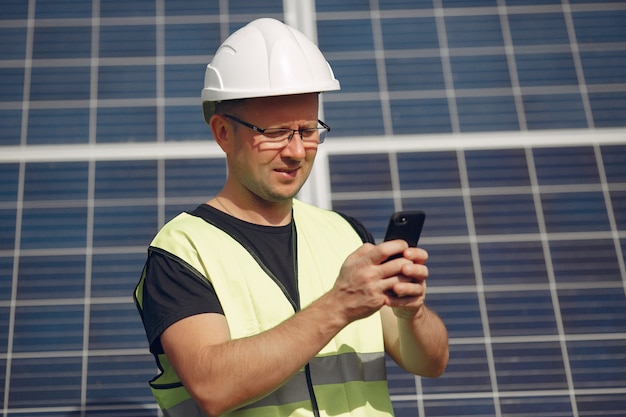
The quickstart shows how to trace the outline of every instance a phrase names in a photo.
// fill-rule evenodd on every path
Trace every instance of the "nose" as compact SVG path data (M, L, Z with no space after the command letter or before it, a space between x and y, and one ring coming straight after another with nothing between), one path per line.
M301 134L299 130L294 130L288 139L287 145L283 149L283 155L291 157L293 159L303 159L306 155L306 149L305 149Z

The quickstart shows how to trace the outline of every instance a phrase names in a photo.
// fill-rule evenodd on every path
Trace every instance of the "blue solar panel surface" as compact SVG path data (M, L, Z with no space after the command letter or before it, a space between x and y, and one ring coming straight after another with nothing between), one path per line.
M355 151L327 153L332 207L360 218L380 240L390 211L400 208L425 210L428 216L421 243L430 253L429 301L448 325L452 354L447 372L438 380L414 378L388 363L389 380L396 416L626 416L626 137L619 143L509 144L506 132L587 130L626 127L626 5L623 1L435 0L320 0L316 1L318 40L343 88L324 97L324 118L332 127L331 138L353 141ZM0 162L0 395L2 416L159 416L146 382L157 373L130 295L143 265L146 247L159 226L182 210L191 209L218 191L226 175L223 158L166 158L9 161ZM90 2L4 0L0 10L0 154L11 147L177 142L209 140L198 103L206 63L224 37L251 19L263 16L283 18L283 1L105 0ZM383 142L394 135L409 135L429 145L426 150L400 149L363 152L360 145L374 135ZM479 147L462 144L463 134L503 132L501 144ZM460 136L460 146L432 146L439 135Z

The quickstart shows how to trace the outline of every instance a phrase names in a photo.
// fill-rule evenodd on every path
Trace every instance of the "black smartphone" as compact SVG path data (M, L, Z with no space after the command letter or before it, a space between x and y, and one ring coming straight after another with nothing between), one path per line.
M384 241L399 239L402 239L406 241L410 247L415 247L417 246L425 219L425 213L422 211L400 211L392 214L389 220L384 239ZM397 254L388 259L394 259L401 256L401 254Z

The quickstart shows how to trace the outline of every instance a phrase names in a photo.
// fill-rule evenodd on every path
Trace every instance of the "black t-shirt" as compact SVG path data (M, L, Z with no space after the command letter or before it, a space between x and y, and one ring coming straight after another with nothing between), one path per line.
M150 248L145 266L146 270L143 298L143 319L151 351L156 354L163 352L159 337L164 330L177 321L195 314L210 313L224 314L219 299L210 282L171 254ZM200 206L190 213L203 219L229 234L252 253L263 268L277 281L296 308L300 307L297 286L297 276L294 264L295 243L297 230L293 222L285 226L264 226L245 222L205 204ZM374 242L373 237L361 223L350 217L342 215L360 235L363 241Z

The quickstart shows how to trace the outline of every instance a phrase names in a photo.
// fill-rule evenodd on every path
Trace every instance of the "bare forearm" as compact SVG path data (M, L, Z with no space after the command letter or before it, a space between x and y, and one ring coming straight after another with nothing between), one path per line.
M435 312L423 306L420 314L412 316L398 317L399 343L400 353L403 367L408 371L421 376L436 377L442 374L447 365L449 353L448 348L448 335L444 324Z
M327 300L323 297L310 306L274 328L260 334L246 338L228 341L220 344L208 346L201 350L192 376L186 385L196 400L208 415L217 415L260 398L278 388L296 373L336 335L347 323L332 319L330 314L331 310Z

